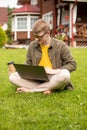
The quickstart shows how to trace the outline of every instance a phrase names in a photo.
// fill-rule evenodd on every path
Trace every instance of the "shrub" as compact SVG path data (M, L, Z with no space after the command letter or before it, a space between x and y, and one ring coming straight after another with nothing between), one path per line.
M2 47L7 41L7 36L4 30L0 27L0 47Z

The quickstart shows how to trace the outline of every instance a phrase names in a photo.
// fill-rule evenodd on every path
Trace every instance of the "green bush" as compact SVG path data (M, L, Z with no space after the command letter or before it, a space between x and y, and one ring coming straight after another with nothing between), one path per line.
M6 30L6 34L8 38L7 40L7 44L11 44L12 43L12 39L11 28L9 28Z
M2 47L7 41L7 36L4 30L0 27L0 47Z

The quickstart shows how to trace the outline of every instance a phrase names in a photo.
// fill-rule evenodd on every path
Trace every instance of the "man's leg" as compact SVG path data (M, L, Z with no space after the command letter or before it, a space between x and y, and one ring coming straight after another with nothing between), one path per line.
M21 91L19 88L23 88L31 90L31 88L33 88L41 84L42 83L38 81L30 80L22 79L16 71L15 73L11 73L9 77L10 82L13 84L14 84L19 87L17 90L20 90Z
M24 87L20 88L19 87L19 91L28 92L42 92L47 93L45 92L49 93L49 89L51 92L51 90L60 89L64 89L65 85L67 85L70 81L70 72L68 70L64 69L62 70L61 71L61 72L55 75L52 75L49 82L45 82L41 84L35 84L37 85L33 84L36 86L28 88L22 88Z
M27 88L28 90L28 91L32 90L30 89L37 86L41 84L42 83L38 81L30 80L22 79L16 71L16 70L12 62L9 62L8 65L8 70L9 78L10 82L14 84L20 88L17 88L17 91L22 91L21 88L26 90Z

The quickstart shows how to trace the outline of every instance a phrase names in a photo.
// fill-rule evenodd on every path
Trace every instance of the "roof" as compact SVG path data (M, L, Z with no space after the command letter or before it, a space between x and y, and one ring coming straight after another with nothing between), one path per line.
M0 7L0 24L3 24L8 22L8 9L5 7Z
M37 13L41 11L40 10L37 6L33 5L25 4L24 6L19 8L12 11L12 13L20 13L29 12L33 12Z

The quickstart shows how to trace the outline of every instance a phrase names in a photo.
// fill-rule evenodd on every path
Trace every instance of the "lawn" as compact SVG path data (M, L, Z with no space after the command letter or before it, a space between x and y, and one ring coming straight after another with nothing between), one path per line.
M87 67L87 48L71 48L71 52L73 55L77 63L77 70L71 74L71 78L73 83L75 87L74 91L66 90L67 91L52 93L52 94L48 96L41 93L31 93L33 94L27 93L16 93L16 86L12 85L9 81L8 79L7 62L12 61L16 62L17 63L24 63L27 50L23 49L0 49L0 130L87 130Z

